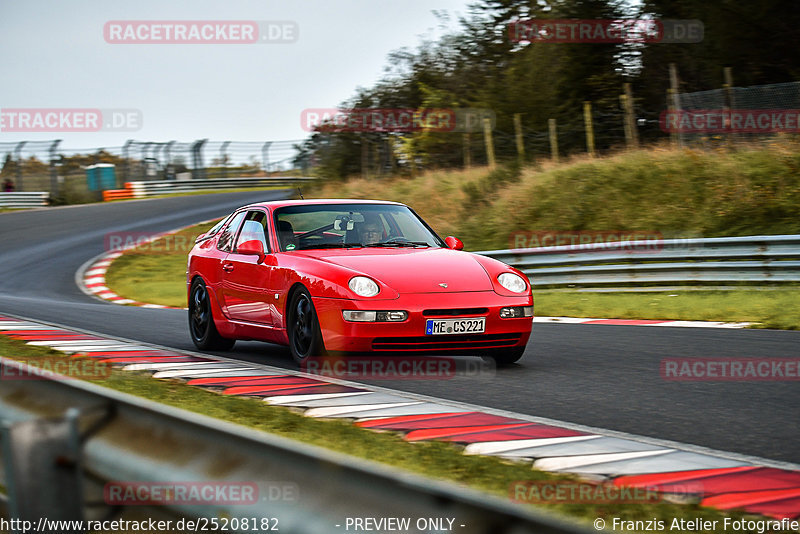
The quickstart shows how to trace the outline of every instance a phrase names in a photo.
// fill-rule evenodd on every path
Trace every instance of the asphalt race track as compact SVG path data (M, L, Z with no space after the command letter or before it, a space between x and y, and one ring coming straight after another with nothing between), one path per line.
M800 385L795 381L713 382L672 382L660 378L662 358L797 358L800 347L800 332L786 331L592 325L536 324L525 355L518 365L475 376L460 376L444 380L370 381L376 385L516 412L790 462L800 462L800 427L797 423L797 410L800 405ZM195 350L188 336L186 311L129 307L102 302L82 293L75 283L75 272L88 260L104 251L104 236L110 232L161 232L226 214L242 204L280 197L280 191L258 191L239 193L202 195L35 210L0 214L0 313L8 313L180 349ZM226 356L291 369L296 368L285 348L261 343L240 343Z

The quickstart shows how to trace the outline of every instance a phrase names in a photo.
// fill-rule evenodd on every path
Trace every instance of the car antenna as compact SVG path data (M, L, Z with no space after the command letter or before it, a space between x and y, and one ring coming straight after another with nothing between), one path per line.
M297 190L300 196L300 198L304 200L304 198L301 190L300 187L297 187Z

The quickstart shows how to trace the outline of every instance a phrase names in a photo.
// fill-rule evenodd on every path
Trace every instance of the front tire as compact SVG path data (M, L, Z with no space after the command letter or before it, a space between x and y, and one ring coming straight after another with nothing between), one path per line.
M295 362L301 364L310 357L321 356L326 354L322 338L318 318L309 292L304 287L297 290L293 295L290 302L287 325L290 351Z
M203 279L197 278L192 283L188 305L189 329L192 340L197 348L204 351L217 350L229 350L234 346L235 340L222 337L216 328L213 317L210 296Z
M494 361L498 367L512 364L517 362L524 354L526 347L514 347L507 349L499 349L482 358L487 361Z

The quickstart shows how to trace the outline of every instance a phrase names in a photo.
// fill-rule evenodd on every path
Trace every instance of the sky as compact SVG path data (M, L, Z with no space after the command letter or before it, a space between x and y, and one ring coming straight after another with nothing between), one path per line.
M127 0L91 1L0 0L0 49L2 53L0 105L0 143L62 139L61 149L122 146L127 140L188 142L205 138L217 141L265 141L298 140L308 136L300 121L304 109L333 108L353 95L358 86L369 87L382 76L389 52L404 47L416 48L423 36L436 37L443 32L433 10L447 11L453 21L467 12L468 0L299 0L291 1ZM132 27L132 21L254 21L288 42L244 44L129 44L107 42ZM65 109L102 110L105 124L114 110L119 123L135 131L30 132L8 131L14 120L8 114L21 109L41 113ZM81 119L71 111L66 123L77 126ZM117 34L103 34L107 23L120 30Z

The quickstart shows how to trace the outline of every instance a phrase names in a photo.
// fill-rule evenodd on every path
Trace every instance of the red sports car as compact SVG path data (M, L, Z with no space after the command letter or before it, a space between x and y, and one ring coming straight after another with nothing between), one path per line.
M189 323L192 340L200 350L229 350L237 340L260 340L289 346L293 358L301 364L306 358L330 352L345 353L468 354L494 358L499 363L516 362L523 354L532 329L533 303L530 283L523 273L497 260L463 251L463 243L451 236L443 240L409 207L396 202L349 200L289 200L253 204L240 208L198 238L189 256L187 274Z

